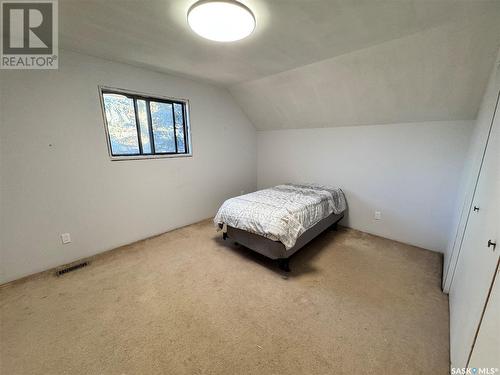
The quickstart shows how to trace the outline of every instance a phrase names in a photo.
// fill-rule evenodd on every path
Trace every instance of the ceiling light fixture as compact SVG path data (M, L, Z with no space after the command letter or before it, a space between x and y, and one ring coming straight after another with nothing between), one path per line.
M201 0L192 5L188 11L188 23L192 30L199 35L207 39L220 42L230 42L242 39L250 35L254 30L256 23L255 18L251 10L243 4L235 0Z

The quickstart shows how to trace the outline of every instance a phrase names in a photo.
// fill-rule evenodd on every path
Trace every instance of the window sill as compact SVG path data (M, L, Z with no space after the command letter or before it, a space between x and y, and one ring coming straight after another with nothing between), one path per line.
M159 154L153 155L140 155L118 156L110 156L110 160L113 161L137 160L146 160L157 159L178 158L185 158L192 157L192 153L188 153L186 154L169 154L163 155Z

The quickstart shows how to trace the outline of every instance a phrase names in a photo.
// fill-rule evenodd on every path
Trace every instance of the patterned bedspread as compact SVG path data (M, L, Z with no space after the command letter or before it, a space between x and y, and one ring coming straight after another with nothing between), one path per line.
M223 224L263 236L272 240L282 242L287 250L293 247L298 237L307 230L332 213L338 214L346 210L346 203L344 195L341 189L315 184L284 184L226 200L218 211L214 219L216 225Z

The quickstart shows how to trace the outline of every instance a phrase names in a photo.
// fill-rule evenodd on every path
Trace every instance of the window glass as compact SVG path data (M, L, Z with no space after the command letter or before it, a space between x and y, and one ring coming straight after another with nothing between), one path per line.
M189 127L187 123L187 103L181 100L172 100L153 97L120 90L102 89L101 93L110 152L113 158L134 158L134 156L149 157L172 155L180 154L189 155Z
M169 153L176 152L176 146L174 132L173 112L172 105L173 104L156 102L151 101L150 104L152 124L155 149L156 153Z
M152 148L151 148L149 128L148 119L146 108L146 100L137 100L138 120L139 120L140 128L141 139L143 152L147 154L152 152Z
M135 113L133 99L127 97L122 95L114 94L103 94L110 140L111 150L113 155L130 155L139 154L139 144L137 134L137 128L135 120Z
M175 124L177 143L178 152L182 153L185 152L185 145L184 122L183 105L176 103L174 103L174 110Z

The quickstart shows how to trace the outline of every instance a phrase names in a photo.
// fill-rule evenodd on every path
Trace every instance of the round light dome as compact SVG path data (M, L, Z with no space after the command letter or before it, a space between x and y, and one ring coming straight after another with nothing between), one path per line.
M253 31L255 27L255 19L253 14L249 8L242 4L234 0L201 0L194 4L188 11L188 22L192 30L201 36L207 39L220 42L229 42L242 39L250 35Z

